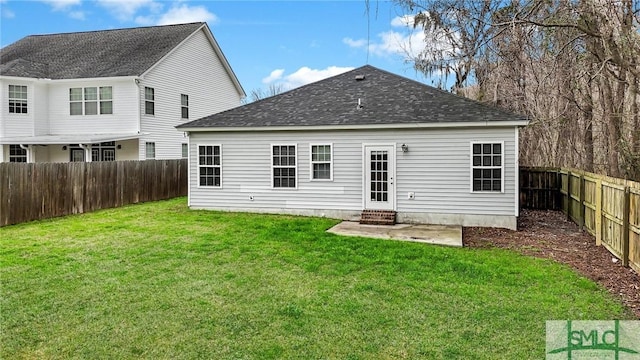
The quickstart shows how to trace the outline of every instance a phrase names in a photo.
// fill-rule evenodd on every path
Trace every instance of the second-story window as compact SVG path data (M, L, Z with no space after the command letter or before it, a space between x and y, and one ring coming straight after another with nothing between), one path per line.
M155 113L155 99L154 88L146 87L145 88L145 114L150 115L154 115Z
M9 113L26 114L27 112L27 86L17 85L9 85L9 107Z
M86 115L109 114L113 114L112 91L112 86L107 86L105 87L96 87L74 88L70 88L69 94L70 110L70 115Z
M188 95L182 94L181 95L181 117L184 119L188 119L189 117L189 99Z

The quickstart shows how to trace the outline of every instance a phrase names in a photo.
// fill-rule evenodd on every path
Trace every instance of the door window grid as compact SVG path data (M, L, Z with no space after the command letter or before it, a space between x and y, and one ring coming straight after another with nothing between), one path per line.
M388 151L371 151L370 158L370 167L371 165L370 174L370 187L371 185L370 195L371 201L381 201L385 202L388 201Z
M9 162L27 162L27 150L19 146L21 145L10 145L9 148Z

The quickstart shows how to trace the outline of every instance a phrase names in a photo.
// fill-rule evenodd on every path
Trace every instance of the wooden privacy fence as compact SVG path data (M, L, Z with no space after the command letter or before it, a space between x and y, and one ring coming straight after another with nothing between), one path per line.
M53 217L88 212L100 209L117 207L135 203L173 198L187 194L187 159L165 160L57 163L0 163L0 226Z
M640 274L640 183L596 174L573 169L543 168L534 168L520 167L520 199L522 208L561 210L568 218L596 237L596 244L605 246L611 253L622 260L623 265L631 267Z

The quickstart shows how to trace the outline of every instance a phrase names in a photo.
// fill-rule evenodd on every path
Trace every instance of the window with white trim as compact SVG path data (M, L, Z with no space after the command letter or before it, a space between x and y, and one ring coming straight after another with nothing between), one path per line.
M146 87L145 88L145 114L148 115L155 115L155 92L154 88Z
M105 142L92 144L91 151L92 161L96 162L99 161L115 161L116 145L114 140L110 142Z
M182 143L181 146L182 158L187 158L188 156L188 144L186 143Z
M9 145L9 162L27 162L27 150L22 148L20 145Z
M332 180L332 144L325 144L317 145L311 144L311 162L310 160L311 168L311 180Z
M214 187L221 187L221 149L220 145L200 145L198 148L198 166L199 186Z
M145 145L145 158L148 159L155 159L156 155L155 150L155 142L146 142Z
M110 86L106 86L104 87L96 87L74 88L69 88L70 115L82 115L113 114L112 87Z
M274 188L296 188L296 175L297 171L296 150L296 145L272 145L272 163L273 185Z
M504 173L503 160L503 143L471 143L472 161L471 160L472 169L472 192L503 192L503 177Z
M189 117L189 99L188 95L182 94L181 95L181 118L186 119L190 118Z
M28 113L27 96L27 86L17 85L9 85L9 89L8 104L9 113L24 114Z

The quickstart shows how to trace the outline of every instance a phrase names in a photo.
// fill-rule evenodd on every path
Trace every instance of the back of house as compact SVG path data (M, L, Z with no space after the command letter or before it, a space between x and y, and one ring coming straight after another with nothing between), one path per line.
M370 66L363 67L268 98L186 123L176 128L189 134L189 204L192 208L308 215L357 220L364 211L392 213L401 222L451 224L516 228L518 213L518 128L527 124L527 119L425 85Z
M29 36L0 49L0 162L48 162L171 159L187 157L187 141L183 133L176 132L174 127L180 123L239 106L245 94L237 78L206 23L184 24L98 31Z

